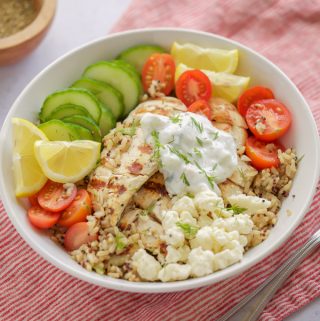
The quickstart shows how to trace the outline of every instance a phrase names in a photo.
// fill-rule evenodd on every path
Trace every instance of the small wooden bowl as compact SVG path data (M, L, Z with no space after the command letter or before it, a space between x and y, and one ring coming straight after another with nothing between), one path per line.
M0 66L2 66L15 63L29 54L33 50L37 47L45 35L53 19L55 13L56 5L56 0L34 0L34 4L37 11L37 15L35 19L28 25L20 31L10 36L4 38L0 38Z

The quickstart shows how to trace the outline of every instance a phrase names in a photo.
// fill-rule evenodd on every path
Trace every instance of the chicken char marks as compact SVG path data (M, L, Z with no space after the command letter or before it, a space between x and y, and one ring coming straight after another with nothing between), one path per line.
M124 210L136 192L147 182L150 177L158 171L158 163L153 157L153 151L152 146L147 145L141 128L139 127L140 119L144 113L155 113L170 117L182 111L186 111L186 107L177 99L169 97L165 97L160 99L146 101L142 103L135 109L130 114L124 122L111 131L104 139L104 148L101 154L100 163L91 175L88 187L88 190L91 194L93 206L95 211L101 211L105 214L102 220L105 227L117 225Z

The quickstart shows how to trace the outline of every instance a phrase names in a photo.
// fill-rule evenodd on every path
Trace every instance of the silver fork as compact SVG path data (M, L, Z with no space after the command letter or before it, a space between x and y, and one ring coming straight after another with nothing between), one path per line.
M315 249L320 243L320 231L318 229L302 247L279 268L251 293L244 298L224 315L215 321L256 321L259 317L268 303L276 292L293 271L309 253Z

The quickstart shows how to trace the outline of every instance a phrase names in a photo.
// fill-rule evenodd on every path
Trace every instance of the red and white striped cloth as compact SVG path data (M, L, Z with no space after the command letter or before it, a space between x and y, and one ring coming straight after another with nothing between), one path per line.
M319 186L311 207L304 220L291 237L281 248L263 261L241 275L206 288L184 292L164 294L137 294L116 292L95 286L76 279L58 270L36 254L22 239L12 226L0 201L0 321L7 321L52 321L96 321L100 320L117 321L164 321L168 320L199 321L215 320L250 292L305 242L310 235L320 227L320 194ZM282 68L297 85L309 102L318 125L320 128L320 48L319 44L320 24L320 1L276 0L196 0L175 1L157 0L134 0L113 31L118 31L133 28L164 26L172 26L198 29L215 33L237 40L263 54ZM320 295L320 251L314 253L303 262L273 299L259 321L279 321Z

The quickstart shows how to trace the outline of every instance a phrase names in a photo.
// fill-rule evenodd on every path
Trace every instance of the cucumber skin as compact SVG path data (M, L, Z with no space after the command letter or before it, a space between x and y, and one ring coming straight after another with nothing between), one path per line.
M71 89L66 89L58 91L55 92L46 97L46 98L42 106L39 114L39 118L41 122L43 122L47 121L47 119L48 115L45 115L45 107L49 100L53 98L57 95L61 95L69 92L70 93L77 93L85 94L90 97L91 100L95 102L95 103L98 108L96 110L98 115L94 115L88 111L85 107L80 105L81 107L85 108L94 120L94 121L98 122L101 116L100 103L96 97L89 91L85 89L79 88L69 88ZM50 114L57 108L62 105L59 105L52 109L51 113L48 114ZM61 104L64 105L66 104Z
M101 142L101 133L100 129L96 124L94 121L87 117L80 115L73 115L75 116L67 117L62 119L63 122L69 124L74 124L82 127L88 130L89 130L90 133L95 141L100 142Z
M116 119L118 119L123 115L124 111L124 101L122 93L118 90L113 87L109 84L105 82L92 79L88 78L81 78L78 80L69 87L74 88L81 88L86 89L92 92L98 99L102 104L106 105L105 107L109 109L113 114ZM116 112L115 113L114 108L109 108L110 106L103 101L102 100L99 95L100 94L101 95L101 90L107 90L113 94L111 95L114 95L116 100L117 100L119 105L117 107L118 111ZM99 88L103 88L104 89L99 89Z
M80 138L78 139L83 140L90 140L94 141L94 138L90 131L86 128L82 126L76 124L72 124L70 125L74 126L79 135Z
M60 120L50 120L47 122L45 122L39 125L38 124L38 128L42 130L45 133L49 140L53 141L60 140L69 141L76 140L80 139L80 136L75 127L74 127L70 124L66 124ZM56 136L55 135L52 131L56 131ZM65 135L61 136L61 133ZM63 136L67 136L67 138L65 137Z
M130 77L134 85L137 92L137 96L135 99L134 103L129 104L131 105L126 105L126 101L125 104L125 110L123 116L124 116L128 115L131 110L136 107L139 101L141 93L141 88L142 88L140 80L140 78L138 82L136 75L132 72L122 66L117 65L109 61L101 61L99 62L98 62L88 66L85 70L82 76L86 78L91 78L95 80L103 81L107 82L109 81L104 79L106 78L101 79L103 78L99 76L91 76L93 67L94 68L100 67L102 68L104 66L108 68L115 69L119 69L123 72L129 77ZM115 89L119 90L124 96L124 101L126 100L125 97L124 92L117 88ZM127 88L126 92L131 90ZM115 87L112 83L110 83L110 84Z
M75 115L82 115L90 118L93 120L90 115L84 107L78 105L66 104L67 105L62 105L56 108L47 118L47 120L58 119L62 120L61 119L63 118L68 117ZM75 112L74 113L64 114L63 115L64 110L69 110L67 109L72 110L72 108Z
M145 62L150 56L151 54L156 53L164 53L165 51L164 49L159 46L153 45L138 45L129 48L123 51L118 55L117 59L123 60L127 62L133 66L140 74L142 73L142 69ZM135 55L139 56L139 58L134 57ZM147 55L144 53L148 52L148 54ZM140 59L142 55L143 59Z
M102 137L103 137L108 134L110 130L116 126L116 120L111 111L102 107L100 120L99 125L101 131Z

